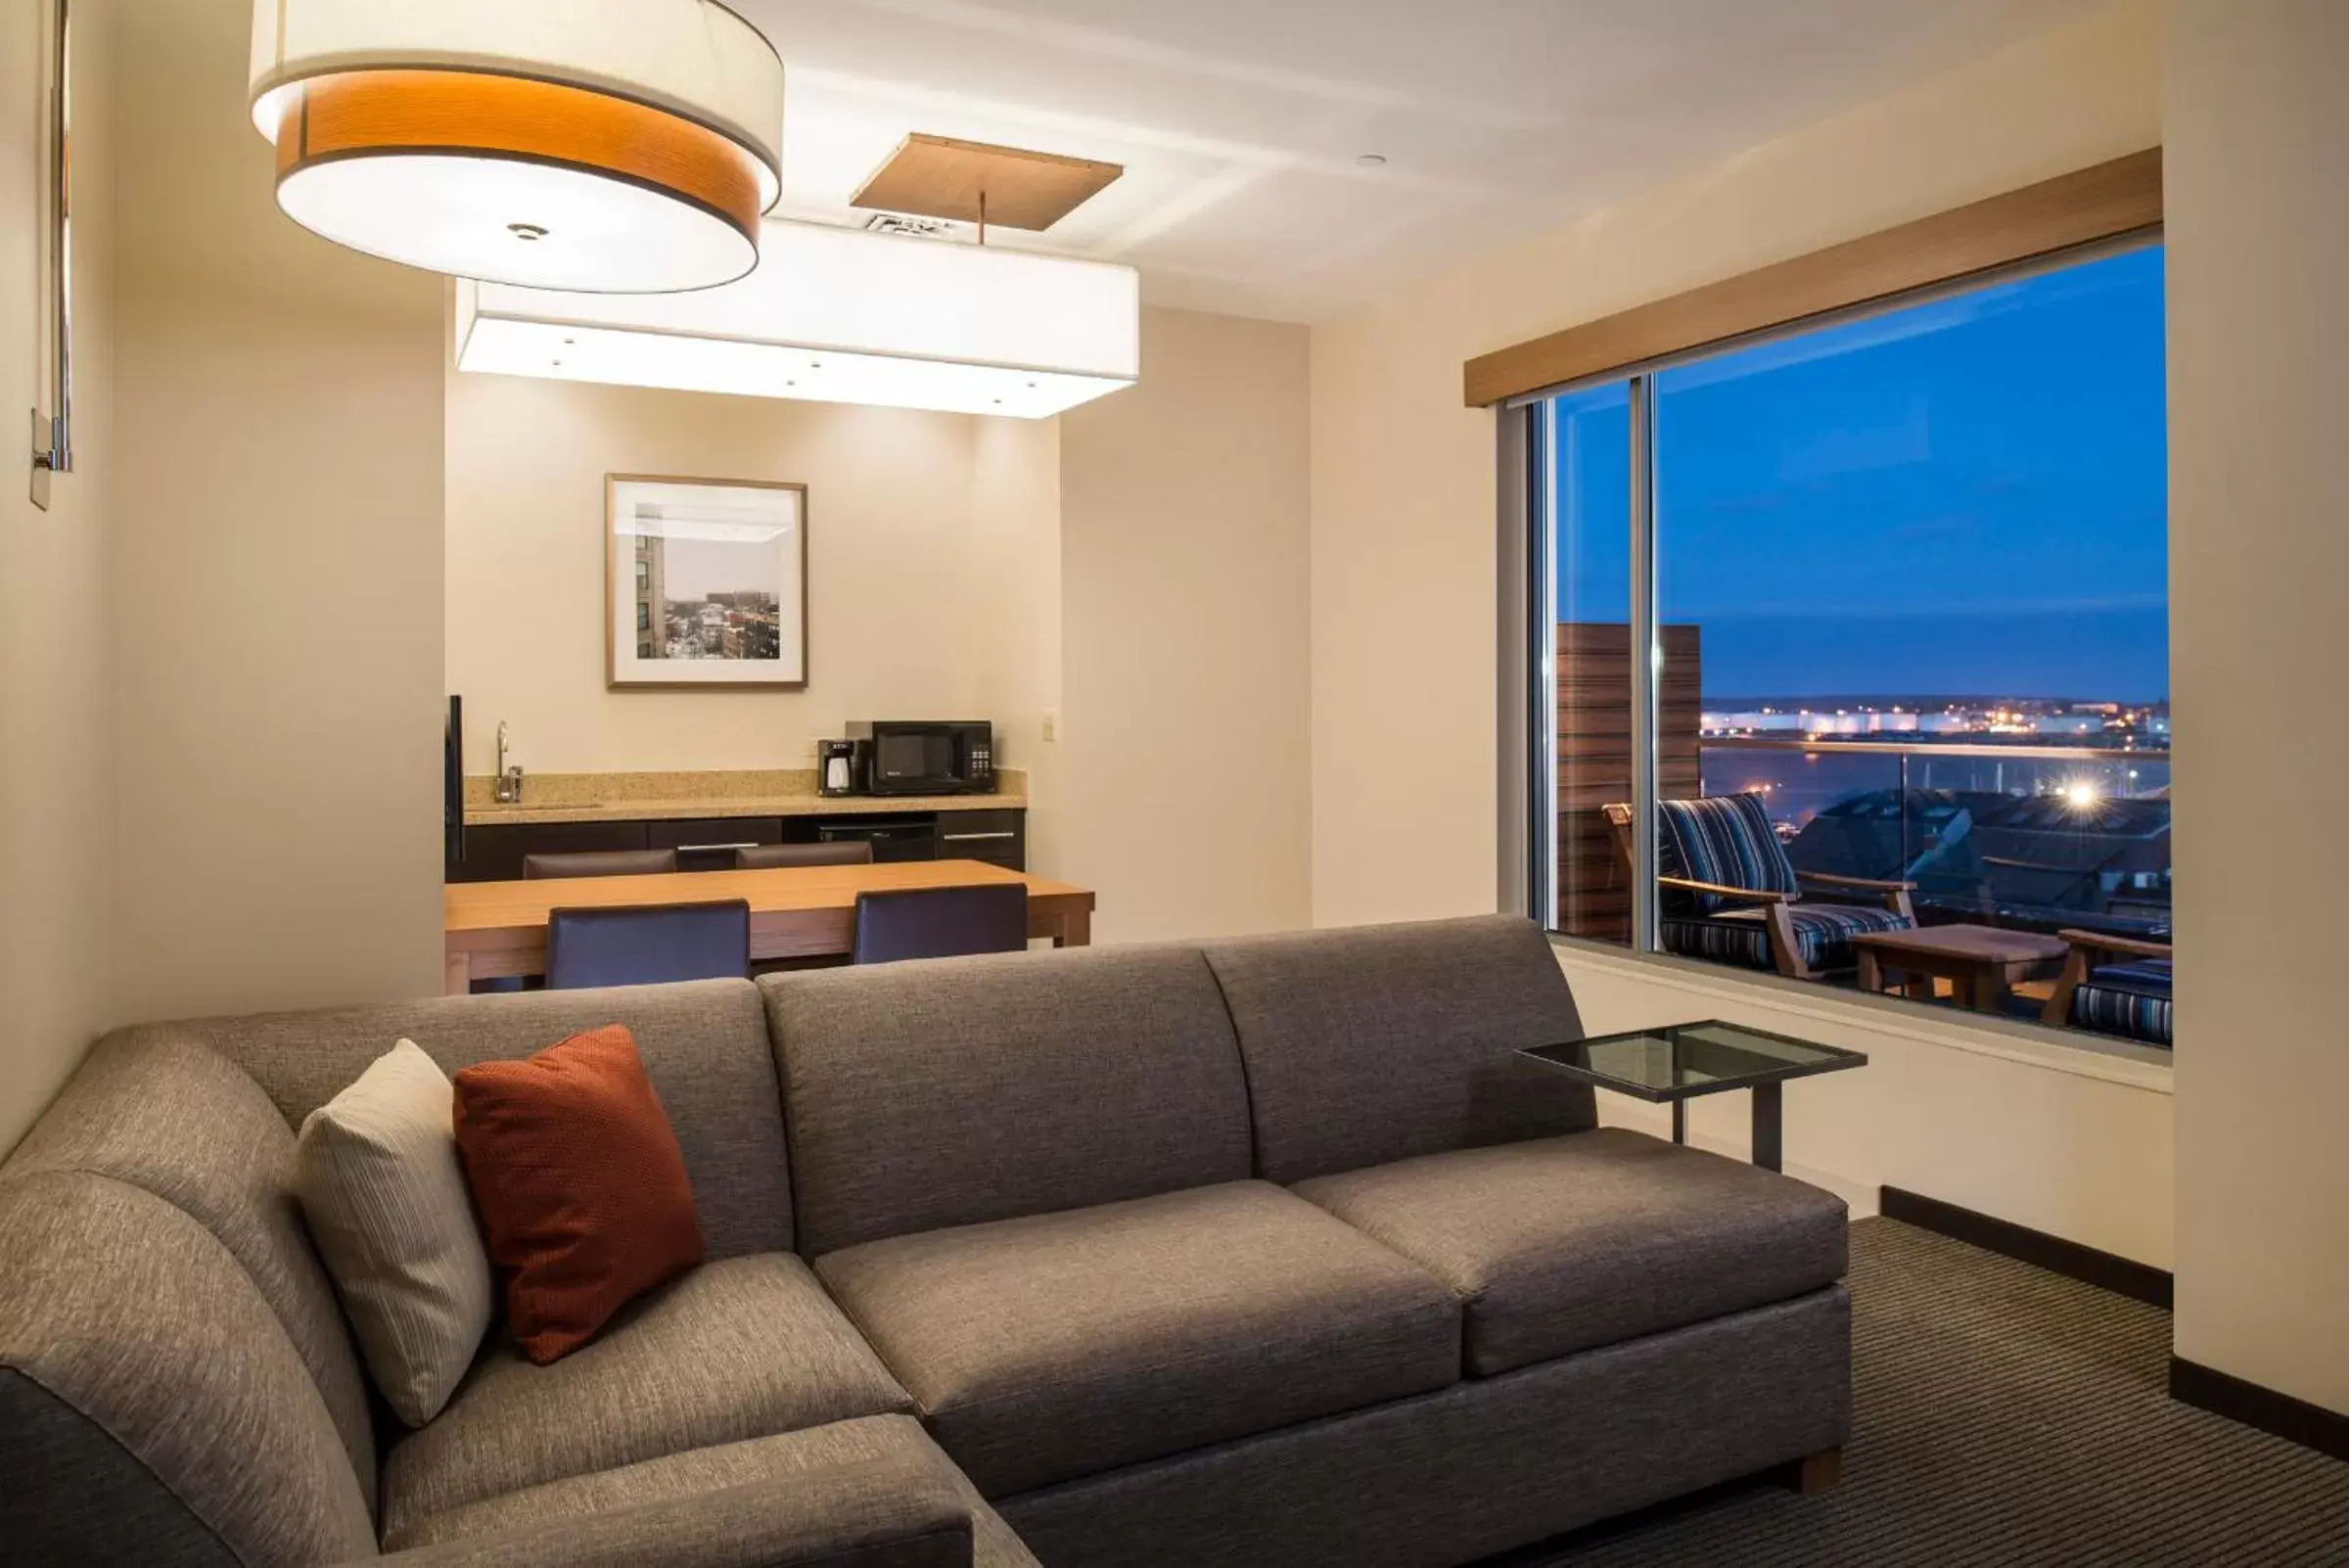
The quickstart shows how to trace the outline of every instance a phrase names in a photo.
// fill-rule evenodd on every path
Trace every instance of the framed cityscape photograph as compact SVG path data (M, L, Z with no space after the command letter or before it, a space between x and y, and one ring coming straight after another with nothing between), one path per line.
M800 688L807 683L806 492L805 484L612 474L607 477L607 683L609 688Z

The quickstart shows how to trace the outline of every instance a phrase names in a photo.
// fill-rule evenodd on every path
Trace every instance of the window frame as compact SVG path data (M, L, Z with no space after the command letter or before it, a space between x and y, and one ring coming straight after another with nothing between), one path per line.
M1499 908L1537 919L1552 942L1695 969L1727 985L1782 987L1794 982L1672 955L1661 948L1661 894L1657 880L1660 634L1655 500L1655 379L1666 372L1706 359L2163 244L2164 228L2156 223L1788 321L1513 395L1496 408L1499 442L1499 562L1502 660ZM1629 947L1567 936L1558 920L1556 579L1552 398L1620 381L1631 399L1630 615L1632 645L1632 930ZM2023 1031L2080 1049L2150 1060L2169 1053L2072 1030L1987 1017L1966 1022ZM1911 1002L1855 995L1853 999L1913 1012Z

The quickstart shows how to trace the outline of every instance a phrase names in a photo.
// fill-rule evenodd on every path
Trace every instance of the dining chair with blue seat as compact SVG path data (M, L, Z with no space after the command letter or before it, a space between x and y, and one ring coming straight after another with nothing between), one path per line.
M749 901L738 900L654 905L559 908L548 911L546 983L549 990L643 985L714 978L747 978L750 973Z
M855 905L852 962L861 964L1027 950L1029 936L1029 895L1025 883L1009 883L864 892L858 895Z
M1665 951L1812 980L1858 965L1852 937L1865 933L1914 929L1917 923L1910 897L1915 883L1800 871L1793 866L1757 793L1658 801L1657 880L1662 898L1660 941ZM1629 805L1603 807L1626 875L1635 875Z

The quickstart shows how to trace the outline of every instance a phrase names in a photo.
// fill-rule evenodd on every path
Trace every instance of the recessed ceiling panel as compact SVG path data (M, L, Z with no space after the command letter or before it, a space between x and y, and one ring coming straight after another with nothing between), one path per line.
M919 133L910 135L851 200L853 207L1028 231L1045 231L1119 178L1124 170L1117 163Z

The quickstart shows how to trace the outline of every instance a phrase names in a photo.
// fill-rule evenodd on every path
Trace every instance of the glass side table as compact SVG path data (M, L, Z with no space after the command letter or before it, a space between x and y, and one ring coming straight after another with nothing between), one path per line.
M1517 1053L1594 1086L1672 1106L1673 1142L1685 1143L1685 1102L1692 1097L1737 1089L1752 1089L1752 1164L1776 1172L1782 1168L1781 1085L1787 1080L1863 1066L1866 1055L1716 1020L1593 1038L1579 1041L1525 1049Z

